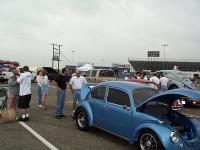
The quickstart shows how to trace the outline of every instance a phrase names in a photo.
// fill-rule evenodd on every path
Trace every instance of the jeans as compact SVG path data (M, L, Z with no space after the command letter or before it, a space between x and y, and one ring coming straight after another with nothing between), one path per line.
M42 99L41 88L38 84L37 90L38 100L38 105L41 105L42 103Z
M167 90L167 85L161 85L161 91L163 92Z
M66 94L66 90L64 89L59 89L57 93L57 101L55 113L55 116L58 116L63 115L63 111L64 105Z
M77 89L73 90L73 103L77 103L78 101L79 105L82 101L81 96L81 90L75 90Z

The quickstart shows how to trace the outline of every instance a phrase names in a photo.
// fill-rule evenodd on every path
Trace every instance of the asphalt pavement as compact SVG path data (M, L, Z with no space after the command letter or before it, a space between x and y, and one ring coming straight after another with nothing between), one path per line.
M52 87L49 88L49 93L47 99L47 110L42 110L37 107L36 90L36 85L32 85L32 89L31 110L30 121L25 123L30 127L36 132L59 150L89 150L87 149L96 150L109 150L113 149L118 150L138 150L137 145L131 145L126 141L115 136L95 128L93 128L86 132L80 131L76 126L75 122L71 119L72 105L72 97L69 91L67 95L65 104L64 113L67 117L62 119L54 119L54 113L56 101L56 88ZM0 124L0 150L45 150L50 149L40 141L31 133L17 122L13 123L5 124Z
M34 83L32 87L31 112L30 121L25 123L38 134L45 139L56 148L60 150L89 150L87 149L96 150L109 150L113 149L118 150L140 150L136 145L131 145L126 141L122 139L110 134L96 128L92 128L92 129L86 132L81 131L76 127L75 122L71 119L72 105L72 96L69 91L67 95L65 104L64 113L67 117L62 119L54 119L54 113L56 102L56 88L50 85L49 92L47 99L47 110L42 110L37 107L36 90L36 86ZM20 124L17 122L6 124L0 124L0 150L45 150L50 149L31 133ZM200 120L200 109L198 108L193 109L189 108L183 113L187 113L187 115L195 115L196 119Z

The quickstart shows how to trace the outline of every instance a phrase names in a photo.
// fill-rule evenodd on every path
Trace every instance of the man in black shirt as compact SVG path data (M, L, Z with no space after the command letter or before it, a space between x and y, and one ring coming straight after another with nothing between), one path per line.
M58 88L57 95L57 101L55 113L55 118L58 119L62 119L60 118L65 117L65 115L63 113L64 104L66 95L67 84L70 80L70 76L69 76L67 71L66 68L63 68L61 72L61 74L54 78L54 80Z

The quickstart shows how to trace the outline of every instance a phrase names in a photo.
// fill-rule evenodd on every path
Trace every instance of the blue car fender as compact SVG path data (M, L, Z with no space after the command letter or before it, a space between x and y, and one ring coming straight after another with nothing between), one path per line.
M77 109L76 111L77 113L79 109L84 109L86 111L88 116L88 120L89 126L92 126L93 124L93 116L91 108L88 102L86 101L85 101L81 102L81 103Z
M170 136L171 132L173 132L173 130L171 128L164 124L162 124L157 121L152 121L154 122L148 122L140 125L136 127L132 133L131 137L129 142L132 143L137 142L139 139L140 133L145 130L147 129L152 131L157 135L160 140L160 141L165 149L178 149L180 144L178 144L180 141L180 139L178 143L174 144L172 142Z

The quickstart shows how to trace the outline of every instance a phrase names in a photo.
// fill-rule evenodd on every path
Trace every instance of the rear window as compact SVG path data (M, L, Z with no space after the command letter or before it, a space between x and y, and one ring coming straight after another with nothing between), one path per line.
M99 73L99 77L114 77L115 75L114 71L110 70L101 70Z
M133 91L133 98L136 106L137 106L141 104L152 96L156 94L157 92L158 94L158 91L154 89L150 88L144 88L140 89L137 89Z

